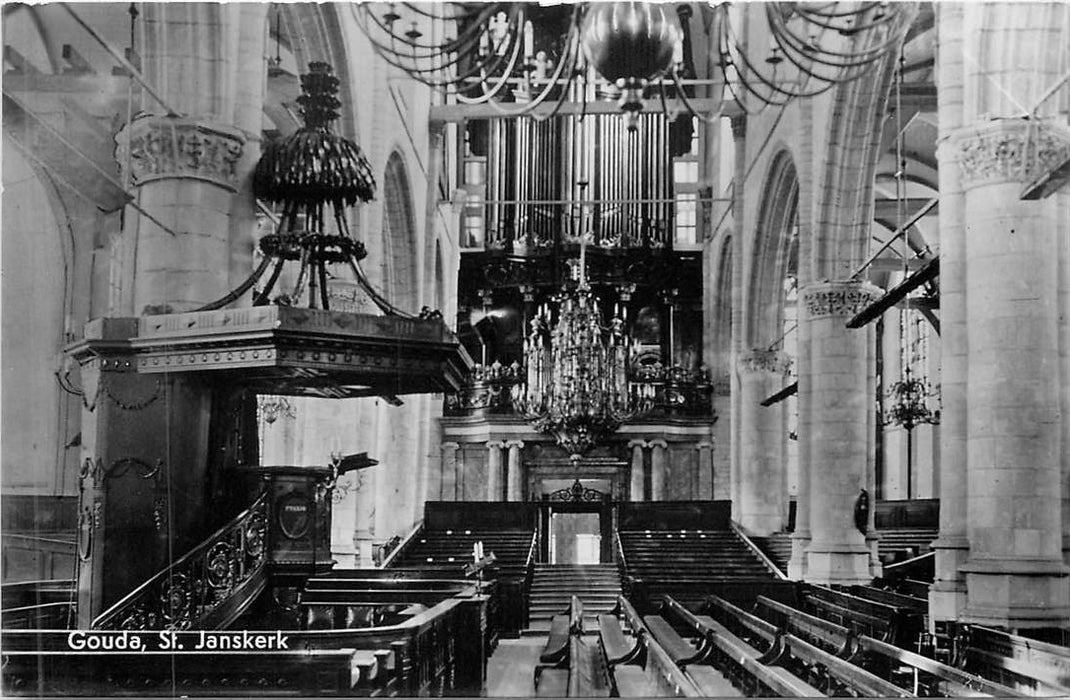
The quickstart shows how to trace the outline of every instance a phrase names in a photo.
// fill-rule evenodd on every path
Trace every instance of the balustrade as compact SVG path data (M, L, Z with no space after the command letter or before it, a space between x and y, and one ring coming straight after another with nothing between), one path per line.
M240 610L232 609L235 598L250 599L264 583L266 573L268 508L267 493L263 493L249 508L192 550L140 586L97 617L93 624L95 629L156 630L208 629L225 624L229 615L236 615Z
M666 367L660 363L633 365L629 389L641 405L648 406L647 416L684 416L709 417L712 413L712 383L707 369L688 370L678 366ZM446 396L446 414L456 416L483 414L523 415L514 402L514 387L524 386L526 376L526 369L516 362L506 366L496 362L490 365L476 365L467 384L459 391Z

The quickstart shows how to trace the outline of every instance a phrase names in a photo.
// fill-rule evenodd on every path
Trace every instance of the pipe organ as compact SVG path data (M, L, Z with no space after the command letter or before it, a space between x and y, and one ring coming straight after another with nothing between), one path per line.
M621 114L558 116L539 122L529 119L498 119L469 123L469 160L478 166L464 168L469 195L465 228L475 241L483 241L486 249L536 250L574 241L583 233L590 233L592 246L607 248L671 248L673 227L672 158L670 154L670 121L662 114L642 114L638 129L629 131Z

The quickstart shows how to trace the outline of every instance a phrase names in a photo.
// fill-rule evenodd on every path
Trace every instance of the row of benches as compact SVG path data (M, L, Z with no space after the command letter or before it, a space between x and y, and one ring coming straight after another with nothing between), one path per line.
M707 602L710 614L760 652L764 663L782 666L804 676L823 691L833 694L900 696L920 695L931 696L983 695L1002 696L1017 696L1021 693L973 674L869 636L760 595L753 614L715 596L711 596Z

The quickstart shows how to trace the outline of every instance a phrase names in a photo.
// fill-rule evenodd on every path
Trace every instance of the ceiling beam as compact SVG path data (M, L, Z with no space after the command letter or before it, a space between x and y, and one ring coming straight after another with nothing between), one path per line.
M885 312L907 296L910 292L926 283L936 279L939 275L939 257L934 257L921 269L912 274L872 303L868 305L846 323L846 327L850 329L857 329L877 319Z

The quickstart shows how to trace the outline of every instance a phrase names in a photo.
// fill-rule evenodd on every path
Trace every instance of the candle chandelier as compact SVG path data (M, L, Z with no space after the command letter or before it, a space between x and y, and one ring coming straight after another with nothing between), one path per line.
M631 359L631 347L624 320L617 311L607 326L603 325L599 299L591 290L586 275L586 236L581 241L580 261L575 269L576 286L555 297L557 323L552 323L552 310L544 306L530 323L531 330L524 342L526 384L513 386L513 404L539 431L553 436L559 445L568 451L573 461L578 461L584 452L618 429L624 421L649 409L649 400L629 392L628 372Z
M540 121L556 115L564 103L596 97L615 98L634 129L643 98L660 97L660 109L669 115L697 114L691 100L701 96L712 99L715 113L726 88L745 110L752 96L758 105L781 105L794 98L816 95L840 83L857 79L903 40L916 11L913 3L865 2L765 3L763 12L722 4L702 9L710 14L708 75L699 80L693 59L690 27L691 5L627 2L543 6L533 3L359 3L354 10L358 24L384 60L425 84L442 89L459 104L485 104L501 115L527 114ZM768 44L748 47L739 26L746 12L752 37L757 22L765 25Z

